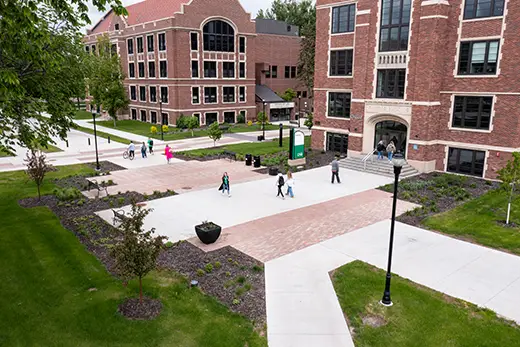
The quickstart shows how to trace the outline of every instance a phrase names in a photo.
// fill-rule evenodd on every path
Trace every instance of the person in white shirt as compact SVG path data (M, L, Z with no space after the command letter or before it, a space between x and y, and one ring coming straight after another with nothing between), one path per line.
M294 198L293 187L295 182L292 174L289 170L287 174L287 179L286 183L287 187L287 192L286 194L290 196L292 198Z
M134 158L135 156L135 146L133 142L131 141L128 147L129 157Z

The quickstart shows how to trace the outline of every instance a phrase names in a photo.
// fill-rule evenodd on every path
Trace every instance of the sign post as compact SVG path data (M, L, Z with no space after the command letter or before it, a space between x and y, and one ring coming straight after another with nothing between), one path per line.
M304 150L305 136L303 132L299 130L293 128L291 129L290 138L290 151L289 158L292 160L304 159Z

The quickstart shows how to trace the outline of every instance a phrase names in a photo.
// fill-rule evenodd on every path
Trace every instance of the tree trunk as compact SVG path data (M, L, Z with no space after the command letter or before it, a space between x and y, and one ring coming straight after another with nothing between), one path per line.
M194 136L194 132L192 128L191 130L191 132L192 138Z
M80 106L79 97L77 99L77 104L78 110L80 110Z
M38 195L38 199L40 202L41 199L40 186L41 185L37 184Z
M114 129L116 126L116 119L117 118L113 117L112 116L114 124Z
M140 299L140 303L141 305L143 301L142 286L142 278L140 275L139 280L139 285Z

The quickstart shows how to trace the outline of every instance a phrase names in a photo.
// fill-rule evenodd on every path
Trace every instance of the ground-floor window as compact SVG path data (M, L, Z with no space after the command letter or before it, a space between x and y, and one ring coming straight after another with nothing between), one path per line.
M482 177L484 172L485 152L481 151L477 151L465 149L453 148L449 147L447 171L450 172L476 176Z
M153 124L157 123L157 113L155 111L151 111L150 113L151 117L151 123L155 123Z
M198 123L200 126L200 113L194 113L193 116L197 118Z
M146 116L146 112L145 110L141 110L140 113L141 117L141 121L146 122L147 118Z
M271 109L270 112L270 122L286 121L290 120L291 110L293 109L289 108L284 108L280 109Z
M168 113L162 113L161 117L162 123L162 125L167 125L169 124L169 120Z
M331 133L327 133L327 142L326 147L327 151L331 151L340 153L345 154L347 154L348 148L348 135L346 134Z
M235 113L234 111L232 112L224 112L224 121L225 123L229 123L231 124L235 123Z
M137 110L135 109L131 109L131 119L133 120L137 120Z
M215 122L218 122L218 113L206 113L205 116L205 124L208 126Z

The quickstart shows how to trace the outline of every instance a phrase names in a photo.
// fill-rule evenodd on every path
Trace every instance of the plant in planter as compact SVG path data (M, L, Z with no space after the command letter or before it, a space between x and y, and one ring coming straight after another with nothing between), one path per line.
M205 244L210 244L215 242L219 237L221 233L221 227L212 222L204 221L200 224L195 226L195 230L197 235L201 242Z

